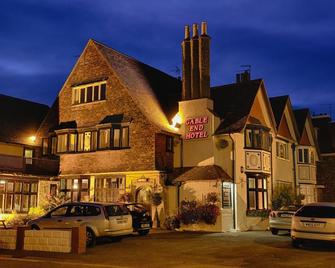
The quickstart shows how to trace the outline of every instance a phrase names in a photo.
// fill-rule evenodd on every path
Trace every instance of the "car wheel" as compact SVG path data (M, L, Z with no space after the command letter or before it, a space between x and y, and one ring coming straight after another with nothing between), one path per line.
M34 225L31 226L31 230L40 230L39 226L38 226L34 224Z
M301 244L301 240L297 239L292 239L292 246L295 248L299 248L299 247L302 243Z
M143 236L148 234L150 230L151 229L146 229L148 230L142 230L138 231L139 235Z
M86 231L86 246L89 247L94 247L96 243L96 237L93 231L89 228L87 228Z
M275 228L271 228L271 232L273 235L277 235L279 231L279 230Z

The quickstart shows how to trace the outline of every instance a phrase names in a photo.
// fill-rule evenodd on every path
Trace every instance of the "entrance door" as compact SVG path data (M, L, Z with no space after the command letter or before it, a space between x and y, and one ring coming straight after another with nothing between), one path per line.
M143 204L148 212L151 213L152 194L152 192L151 187L147 186L143 186L136 190L135 202L139 203Z

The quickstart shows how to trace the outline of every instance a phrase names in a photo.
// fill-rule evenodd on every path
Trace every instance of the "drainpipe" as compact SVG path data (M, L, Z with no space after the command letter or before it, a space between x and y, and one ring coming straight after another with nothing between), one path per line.
M236 192L235 185L235 158L236 154L235 149L235 142L231 135L231 133L228 134L232 142L232 151L233 155L232 164L232 172L233 186L232 197L233 215L233 229L236 229L236 211L235 194L235 190Z
M294 187L293 187L295 199L297 198L297 183L296 166L296 156L295 151L296 153L296 146L294 142L291 147L292 149L293 168L293 173Z

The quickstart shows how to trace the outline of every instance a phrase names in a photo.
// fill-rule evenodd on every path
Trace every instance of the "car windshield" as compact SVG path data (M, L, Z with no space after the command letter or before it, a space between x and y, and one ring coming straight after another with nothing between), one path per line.
M295 216L305 217L322 218L335 218L335 207L325 206L305 206L296 212Z
M130 211L139 212L146 212L145 206L144 208L141 204L128 204L127 207Z

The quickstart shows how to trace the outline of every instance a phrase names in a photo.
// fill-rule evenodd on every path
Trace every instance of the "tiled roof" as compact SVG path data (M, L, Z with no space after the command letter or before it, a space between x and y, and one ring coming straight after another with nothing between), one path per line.
M170 129L166 129L170 119L178 112L178 102L181 98L181 81L135 59L121 53L103 44L93 41L95 45L102 54L107 60L112 69L120 79L122 84L126 86L133 99L145 115L158 126L165 130L172 130Z
M219 126L216 131L216 134L227 133L240 132L244 128L246 123L257 93L261 85L262 81L261 79L256 79L258 80L253 80L221 86L213 87L211 89L211 96L214 102L214 111L219 115L222 120Z
M293 111L294 113L295 118L297 125L300 137L302 135L309 112L309 109L305 108L303 109L297 109Z
M42 104L20 99L0 94L0 141L27 144L29 137L35 135L38 128L43 119L46 115L49 109L47 105Z
M200 166L190 167L180 168L176 168L173 173L174 177L175 177L173 181L176 182L194 181L201 180L219 180L232 182L232 178L219 166L215 165L209 165L207 166Z
M288 95L283 95L285 96L281 96L273 97L269 98L273 113L274 113L274 115L277 127L279 127L281 119L285 109L285 107L289 97Z

